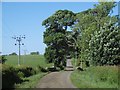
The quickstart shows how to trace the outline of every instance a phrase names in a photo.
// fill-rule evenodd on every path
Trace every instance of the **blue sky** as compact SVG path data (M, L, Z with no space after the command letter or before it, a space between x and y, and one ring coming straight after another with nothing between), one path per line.
M18 53L18 46L15 46L15 41L16 40L12 39L12 36L17 35L15 36L24 35L26 36L26 39L22 41L26 44L23 46L21 46L21 52L23 55L23 50L27 50L27 53L29 53L33 51L39 51L41 55L42 54L45 52L45 45L43 42L43 33L45 30L44 26L41 25L42 21L49 17L50 16L56 11L62 9L62 10L67 9L72 11L76 13L79 12L86 10L90 8L93 8L93 5L97 3L97 2L61 2L55 2L57 3L51 2L30 2L6 2L2 3L2 53L4 54L8 54L14 52ZM117 6L114 10L114 14L117 14Z

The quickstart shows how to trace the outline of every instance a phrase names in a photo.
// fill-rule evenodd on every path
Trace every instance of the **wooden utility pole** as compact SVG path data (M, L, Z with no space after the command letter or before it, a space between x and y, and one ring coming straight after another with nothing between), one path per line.
M21 56L20 58L21 55L20 51L21 47L21 45L24 45L24 43L22 43L22 39L25 39L25 35L23 36L19 35L21 36L15 37L17 36L11 37L16 40L15 46L16 44L17 46L17 41L19 46L18 51L19 52L18 59L18 67L20 64L20 60Z

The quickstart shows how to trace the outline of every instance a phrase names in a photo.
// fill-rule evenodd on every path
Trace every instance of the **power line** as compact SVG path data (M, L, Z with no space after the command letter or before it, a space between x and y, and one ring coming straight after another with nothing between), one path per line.
M20 59L21 51L20 53L21 45L24 45L24 43L22 43L22 40L25 39L25 35L21 36L21 35L17 37L15 36L11 38L15 39L16 43L15 44L16 46L18 42L19 50L18 61L18 65L20 65Z

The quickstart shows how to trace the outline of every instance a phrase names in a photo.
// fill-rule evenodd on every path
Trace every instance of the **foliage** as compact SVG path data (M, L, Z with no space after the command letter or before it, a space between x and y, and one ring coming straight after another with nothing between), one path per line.
M37 52L31 52L30 55L39 55L39 54L38 50Z
M2 87L5 88L14 88L14 85L20 83L24 82L23 78L31 76L35 74L36 74L35 68L34 70L32 67L25 66L21 66L15 67L6 65L2 65L2 79L3 83L2 81Z
M29 77L27 77L23 79L24 81L24 82L19 84L15 84L15 88L36 88L36 86L41 78L48 73L43 73L41 72L39 73Z
M40 66L36 67L38 68L39 72L48 72L48 70Z
M79 57L81 61L88 62L90 59L93 62L97 63L97 61L100 65L104 65L109 63L109 65L111 61L116 62L114 63L118 64L119 54L120 53L117 53L119 50L119 31L116 26L118 21L116 17L117 16L111 16L113 7L117 6L115 2L99 2L99 4L95 5L96 6L92 9L89 9L85 11L78 13L77 14L77 18L79 22L76 24L75 24L74 28L78 28L76 29L80 30L79 37L80 38L77 42L79 43L80 52ZM117 50L114 49L114 46L112 46L112 39L114 39L113 42L117 44L115 45L118 45L116 48ZM103 37L101 36L104 36L104 38L110 37L106 40L106 42L101 43L98 41L103 41ZM111 35L112 33L117 34L117 36L116 37ZM100 64L99 61L103 62L104 61L108 61L103 64L102 63ZM109 44L108 47L102 45L106 45ZM108 53L108 51L111 47L111 52L110 49ZM102 53L102 56L99 54ZM102 35L103 31L104 33L103 35ZM98 52L98 48L100 49ZM106 49L107 51L103 50ZM103 52L99 51L102 50ZM105 25L106 23L107 25L107 26ZM109 56L106 55L110 54L109 55ZM112 56L112 57L110 56L111 54ZM115 41L118 40L117 42ZM92 54L95 53L94 55ZM99 35L98 33L99 31ZM110 35L108 35L109 33ZM110 44L110 48L109 46ZM97 65L99 64L95 64ZM104 35L105 34L105 37ZM113 63L112 64L113 66Z
M30 73L29 70L27 72L23 72L23 71L27 70L25 69L29 67L22 66L18 67L14 67L6 65L2 65L3 70L2 71L2 89L9 88L9 89L18 88L34 88L38 82L43 76L47 74L48 73L44 73L40 71L40 72L36 74L35 72L34 75L33 75L28 74ZM27 75L27 76L26 78L25 75ZM30 75L29 78L28 75ZM21 70L22 67L22 72Z
M112 10L116 5L116 3L114 2L109 2L105 1L107 2L99 2L99 4L94 5L94 7L93 9L89 9L85 11L74 14L72 11L64 10L59 10L54 14L47 19L43 21L43 25L46 27L46 31L44 33L44 42L47 46L45 54L44 53L47 62L52 63L50 62L54 62L55 65L59 66L65 64L65 60L67 55L70 55L75 58L80 59L76 62L78 62L78 66L82 60L83 63L84 61L87 66L90 66L90 62L93 65L115 65L119 64L120 52L119 37L119 30L117 26L118 24L118 17L116 16L111 15L113 11ZM67 31L68 25L72 30L73 31ZM116 33L116 37L115 35ZM114 42L114 46L113 44Z
M67 38L67 42L69 50L68 53L68 57L70 54L70 57L78 58L78 57L80 53L81 49L79 44L81 43L79 43L80 37L80 30L76 30L76 27L75 29L73 25L71 28L72 30L73 28L72 32L68 32L66 36Z
M106 24L108 25L104 25L104 27L100 29L100 31L94 33L96 34L92 35L92 37L89 43L89 54L90 52L89 56L90 60L91 61L93 65L116 65L120 64L120 60L119 62L120 58L120 31L117 26L114 26L110 24Z
M54 62L54 63L55 68L57 66L64 65L65 67L66 63L65 65L66 61L66 56L68 53L68 49L69 51L68 46L67 39L66 35L68 26L72 26L75 22L76 20L75 15L72 11L64 10L57 10L59 11L55 11L57 12L45 20L43 21L42 26L43 24L46 28L46 31L44 33L44 42L47 46L46 50L45 48L45 53L44 55L47 61L50 62Z
M16 69L10 66L3 65L2 68L3 68L2 71L2 88L14 88L14 84L17 83L21 83L22 81L22 80L18 75L16 70L14 70Z
M2 55L1 57L0 55L0 59L2 63L3 65L7 60L5 56L6 55Z
M19 66L15 68L17 69L16 70L20 75L20 72L23 73L23 77L28 77L36 73L36 72L32 67L26 66Z
M14 52L10 54L8 55L18 55Z

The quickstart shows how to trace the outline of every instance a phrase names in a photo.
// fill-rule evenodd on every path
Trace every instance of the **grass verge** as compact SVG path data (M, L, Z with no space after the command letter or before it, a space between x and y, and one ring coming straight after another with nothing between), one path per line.
M37 74L26 78L23 78L24 82L20 84L16 84L15 87L18 88L35 88L35 87L43 76L44 76L48 73L43 73L41 72Z
M103 67L98 66L96 67L91 67L89 68L85 71L79 71L77 70L72 73L70 78L71 78L72 81L75 86L79 88L118 88L118 80L119 82L118 77L118 67L114 66L101 66Z

